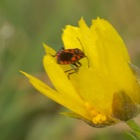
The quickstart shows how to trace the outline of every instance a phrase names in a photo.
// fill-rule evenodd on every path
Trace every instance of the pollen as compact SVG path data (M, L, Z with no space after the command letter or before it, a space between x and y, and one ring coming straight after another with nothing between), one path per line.
M92 117L94 117L98 115L99 114L99 110L98 112L89 102L86 102L85 105L87 111L89 116Z
M95 124L100 124L106 122L107 118L107 116L102 113L98 111L97 112L97 108L96 110L89 102L86 102L85 104L88 114L91 118L92 122Z
M107 118L106 115L102 114L98 114L96 117L92 118L92 122L95 124L101 124L105 122L106 122Z

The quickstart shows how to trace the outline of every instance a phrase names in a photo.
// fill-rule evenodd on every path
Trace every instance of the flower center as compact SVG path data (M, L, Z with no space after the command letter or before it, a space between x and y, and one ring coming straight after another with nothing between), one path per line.
M92 122L95 124L104 124L102 123L106 122L107 118L108 117L104 114L98 111L88 102L86 102L85 105L88 113L91 118Z
M99 128L104 127L117 122L118 120L111 117L112 116L107 116L107 115L99 111L92 106L89 102L85 102L85 106L88 114L91 119L90 120L86 120L86 124L87 123L92 126L95 127Z

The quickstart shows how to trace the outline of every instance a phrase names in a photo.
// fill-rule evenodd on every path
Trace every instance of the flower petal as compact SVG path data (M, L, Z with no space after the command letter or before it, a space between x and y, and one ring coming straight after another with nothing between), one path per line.
M28 74L28 73L21 71L20 72L26 76L30 81L31 84L40 92L51 99L59 103L63 104L62 101L62 99L60 98L62 98L59 93L48 86L44 83L38 79L34 77L33 76Z
M44 43L43 45L47 54L55 55L56 53L56 51L55 50Z
M86 24L82 18L79 23L81 35L82 40L86 49L87 56L90 61L90 65L86 72L80 68L79 75L77 79L77 86L81 95L84 99L88 101L95 107L96 107L101 110L105 113L106 112L111 113L112 108L111 106L114 93L124 90L132 99L133 100L138 103L140 102L140 88L129 66L130 59L129 58L127 51L121 38L117 33L114 28L110 25L108 25L109 23L104 24L104 20L97 19L96 24L92 25L90 31L89 30Z
M81 21L80 19L79 23L81 38L81 43L83 44L84 48L85 54L87 57L89 61L90 68L93 68L91 67L95 68L94 63L97 63L95 62L99 60L95 59L98 57L96 51L97 50L94 50L95 45L97 37L98 36L96 36L93 34L92 33L90 30L90 29L86 24L83 18L81 18Z
M117 32L115 30L107 21L98 19L97 20L93 22L93 24L91 28L91 31L97 36L96 47L93 49L96 49L98 54L98 63L96 63L96 67L104 77L112 79L111 81L112 81L111 85L114 86L114 94L116 90L117 92L123 90L128 94L132 97L131 98L137 102L140 102L140 96L139 91L140 93L140 88L132 71L129 64L130 63L130 59L128 55L128 53L124 44L121 38Z
M80 32L78 31L80 31L78 27L74 27L74 26L67 25L63 32L62 38L64 45L65 49L69 49L78 48L82 50L83 50L82 45L81 47L81 42L79 42L79 41L81 37L80 36Z
M85 101L89 102L92 106L101 112L107 114L107 115L111 115L112 111L112 101L114 89L111 84L111 80L104 77L99 76L99 75L96 71L96 69L95 69L90 68L86 70L86 73L84 70L80 70L78 75L79 75L77 79L74 81L76 81L75 86L77 86L78 87L77 92L79 92L79 93Z
M115 44L117 45L111 46L111 48L116 47L119 53L121 53L121 55L125 57L126 61L130 62L129 54L128 53L124 43L121 37L120 36L111 24L107 21L103 19L97 18L96 20L92 20L92 25L90 29L91 29L91 31L99 32L102 35L108 40L106 41L110 41Z
M29 79L31 84L40 92L51 99L60 104L63 106L64 106L74 112L75 112L80 115L89 120L90 119L87 115L87 113L85 109L84 103L82 101L78 100L78 101L72 98L71 95L67 94L63 94L62 92L62 94L54 90L44 83L38 79L30 75L29 74L22 71L19 71L23 74Z

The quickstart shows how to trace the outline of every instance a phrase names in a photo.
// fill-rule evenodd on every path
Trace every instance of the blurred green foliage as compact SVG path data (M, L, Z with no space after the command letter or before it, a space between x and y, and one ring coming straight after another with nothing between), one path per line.
M104 18L110 21L115 27L124 39L132 58L132 61L138 65L140 65L140 43L139 39L140 35L140 27L139 29L140 21L140 1L136 0L123 0L125 1L117 0L68 0L11 0L1 0L0 3L0 140L118 140L131 140L127 135L121 134L121 131L109 129L101 129L95 134L95 129L82 122L68 118L58 114L65 109L39 93L29 84L26 78L19 73L20 69L33 74L44 80L51 86L51 84L42 67L42 58L44 54L44 50L42 46L44 42L58 50L63 44L61 40L62 29L68 24L76 26L78 21L82 16L90 26L91 19L98 17ZM115 139L116 136L120 138Z

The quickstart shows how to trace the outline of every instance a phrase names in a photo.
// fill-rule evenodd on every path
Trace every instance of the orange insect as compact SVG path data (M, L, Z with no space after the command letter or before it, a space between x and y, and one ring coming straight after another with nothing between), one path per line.
M74 71L69 73L68 76L69 79L70 77L70 75L74 73L78 72L80 66L81 68L82 64L78 61L81 59L86 57L87 59L87 57L81 50L77 48L71 49L64 49L63 47L53 56L56 57L57 63L61 65L65 65L70 64L75 66L75 68L70 69L64 72L68 72L74 70ZM79 38L78 40L80 41Z

